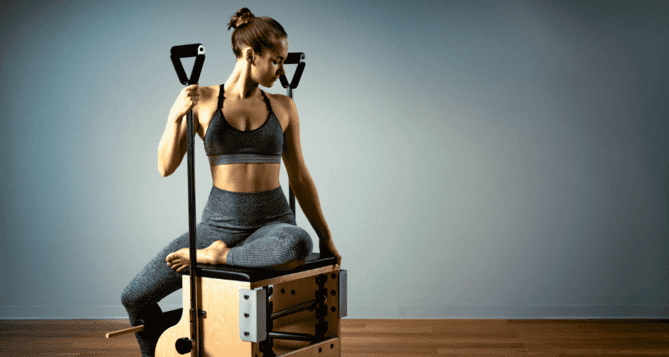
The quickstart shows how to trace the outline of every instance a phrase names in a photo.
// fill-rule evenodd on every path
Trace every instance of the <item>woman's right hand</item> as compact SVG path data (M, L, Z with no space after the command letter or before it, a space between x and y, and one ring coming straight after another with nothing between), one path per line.
M188 113L196 106L198 102L200 97L199 92L199 83L197 83L184 88L180 93L172 108L172 112L174 115L169 116L172 118L178 118L182 117Z

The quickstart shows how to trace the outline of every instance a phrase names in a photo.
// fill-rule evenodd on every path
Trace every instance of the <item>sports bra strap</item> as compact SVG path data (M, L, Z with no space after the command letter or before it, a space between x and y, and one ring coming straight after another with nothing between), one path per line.
M224 84L220 85L217 107L217 111L221 110L224 98ZM270 116L273 111L269 100L264 91L260 90L270 114Z
M261 92L264 98L264 100L267 106L269 111L271 112L272 111L270 102L264 91L261 90Z
M222 83L220 86L219 93L217 109L217 111L221 109L222 107L223 100L224 94L224 86Z

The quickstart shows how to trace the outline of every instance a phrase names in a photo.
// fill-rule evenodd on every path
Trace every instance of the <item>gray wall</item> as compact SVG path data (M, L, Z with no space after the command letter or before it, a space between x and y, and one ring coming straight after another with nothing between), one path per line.
M318 189L322 207L349 276L349 318L414 318L669 317L668 169L669 137L668 111L669 9L667 2L583 1L297 2L283 0L258 2L114 1L3 2L0 6L0 107L5 125L1 135L0 318L126 318L119 296L127 283L165 244L188 230L186 164L166 179L157 172L157 149L171 105L181 89L168 55L173 45L202 42L208 54L200 81L201 86L223 84L235 65L226 24L237 9L247 6L257 15L275 17L289 32L290 51L305 51L308 65L296 94L305 160ZM196 140L196 179L198 220L212 184L201 140ZM165 309L181 303L181 291L160 302ZM317 237L301 211L297 222ZM278 82L267 92L285 93ZM287 176L282 168L281 182L287 194Z

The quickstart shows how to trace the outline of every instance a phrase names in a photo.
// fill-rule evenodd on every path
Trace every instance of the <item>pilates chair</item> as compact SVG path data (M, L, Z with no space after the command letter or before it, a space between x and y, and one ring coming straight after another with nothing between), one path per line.
M340 357L340 318L347 315L347 271L339 269L335 257L321 258L319 253L312 253L303 265L287 271L280 271L262 268L249 268L223 265L219 266L197 264L197 293L200 306L200 336L201 356L258 357L283 356L305 357L309 356ZM159 338L156 356L176 356L179 349L179 340L189 335L190 276L187 268L183 273L183 300L184 312L179 323L165 331ZM190 353L190 342L184 340L181 352Z

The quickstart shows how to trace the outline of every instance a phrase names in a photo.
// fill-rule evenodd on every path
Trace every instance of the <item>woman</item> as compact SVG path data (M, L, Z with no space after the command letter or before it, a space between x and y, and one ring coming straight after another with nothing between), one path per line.
M246 7L231 18L228 29L233 28L232 46L238 62L225 84L208 87L189 86L181 92L174 104L158 150L158 169L164 177L172 174L179 166L187 150L187 113L193 110L194 131L202 138L210 163L213 185L200 222L197 226L197 261L201 263L271 268L280 270L291 269L303 264L312 249L311 236L303 229L296 226L294 217L279 182L280 163L283 158L291 185L302 209L318 235L321 254L335 256L340 266L341 258L335 247L321 210L316 189L303 160L300 144L298 116L294 102L288 96L263 93L258 86L271 87L283 72L283 63L288 54L287 34L279 23L268 17L256 18ZM122 300L134 327L138 319L159 321L161 312L157 302L181 287L181 271L190 265L188 232L167 246L145 266L124 290ZM167 325L150 335L143 332L136 334L143 356L153 356L158 338Z

